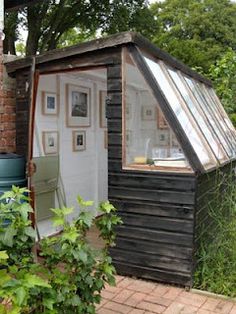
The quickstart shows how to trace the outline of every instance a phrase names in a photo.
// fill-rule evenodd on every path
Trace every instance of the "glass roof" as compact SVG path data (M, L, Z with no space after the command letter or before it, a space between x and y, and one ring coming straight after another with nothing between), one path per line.
M190 77L178 70L169 67L166 63L143 54L142 59L146 65L145 69L148 70L150 79L153 89L153 78L159 92L164 99L165 104L171 109L171 113L179 123L179 127L185 135L189 142L195 155L205 171L206 170L216 167L221 164L228 162L236 157L236 131L214 91L211 87Z

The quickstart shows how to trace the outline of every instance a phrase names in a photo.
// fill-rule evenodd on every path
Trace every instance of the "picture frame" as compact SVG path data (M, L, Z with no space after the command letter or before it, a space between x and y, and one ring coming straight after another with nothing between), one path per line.
M106 130L104 130L104 148L107 149L108 149L108 131Z
M156 118L156 107L148 105L143 105L141 108L141 116L142 120L147 121L155 120Z
M79 86L70 84L66 84L66 123L67 127L89 127L91 124L91 89L87 87L83 86Z
M57 94L52 92L42 91L41 98L42 96L42 102L41 100L42 106L42 113L43 115L56 116L58 115L59 108L58 105L58 99Z
M82 131L74 130L76 131L72 131L72 138L73 148L73 152L82 151L86 150L86 131Z
M42 134L42 140L44 152L45 156L46 155L58 154L59 152L59 132L57 131L43 131Z
M106 100L107 92L103 90L100 90L99 93L99 122L100 128L107 128L107 124L106 111Z
M168 129L169 127L169 125L162 112L159 107L158 109L157 107L157 125L158 129Z
M168 130L163 130L165 131L162 131L158 133L159 139L159 145L162 146L168 146L169 148L170 144L170 135Z

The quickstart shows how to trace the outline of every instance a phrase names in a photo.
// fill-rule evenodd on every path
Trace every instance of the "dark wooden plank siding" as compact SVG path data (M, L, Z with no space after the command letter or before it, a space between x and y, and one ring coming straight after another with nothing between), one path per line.
M118 208L118 212L124 224L116 228L117 236L116 247L111 249L114 264L117 269L118 273L189 286L191 286L192 270L193 237L194 223L195 193L195 176L187 175L131 171L122 169L122 101L121 66L117 65L108 67L108 96L109 100L107 109L108 125L108 172L109 200Z

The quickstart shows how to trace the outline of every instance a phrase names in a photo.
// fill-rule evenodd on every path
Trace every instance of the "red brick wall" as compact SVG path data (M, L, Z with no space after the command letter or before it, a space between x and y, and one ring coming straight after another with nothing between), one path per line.
M3 63L4 58L3 53L2 41L0 39L0 152L15 152L16 148L16 127L15 123L16 113L15 87L15 81L8 76L5 70Z

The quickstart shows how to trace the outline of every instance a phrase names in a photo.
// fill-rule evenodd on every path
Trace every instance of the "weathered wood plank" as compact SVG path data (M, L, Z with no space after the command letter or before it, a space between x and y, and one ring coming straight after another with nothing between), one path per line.
M140 188L138 187L160 190L158 189L180 191L185 191L194 192L195 190L196 181L194 177L188 177L190 178L182 177L173 177L157 174L155 176L151 176L147 174L140 174L124 173L120 174L115 174L109 175L109 186L126 187L135 187Z
M124 250L131 251L136 251L138 252L147 254L147 256L150 254L155 254L171 258L175 258L179 259L190 260L192 259L192 248L182 247L174 245L168 244L163 244L161 240L161 238L159 242L155 241L152 241L152 239L135 241L133 240L132 235L129 238L125 237L118 236L116 239L116 245L120 248Z
M128 238L132 236L133 239L137 239L138 242L140 239L149 241L147 240L151 239L153 241L161 242L163 243L179 245L184 246L190 248L192 247L193 239L193 234L184 234L181 232L175 232L159 230L152 229L147 226L140 226L142 227L132 226L123 225L116 228L117 233L119 236L126 237Z
M145 249L143 253L135 251L128 251L124 250L119 247L119 249L115 249L111 248L110 251L112 255L114 261L127 262L131 262L138 266L138 265L142 267L149 267L158 268L164 270L170 270L174 272L179 272L187 274L190 274L191 270L191 263L188 261L181 259L168 258L160 255L154 254L149 254L151 253L146 254Z
M170 283L177 284L184 286L191 286L191 277L190 275L172 271L171 270L167 271L162 270L149 267L139 266L127 262L113 261L113 263L116 269L118 274L123 275L134 276L138 278L143 278L147 279L156 280L160 282Z
M168 231L177 232L185 234L193 234L193 222L191 221L181 219L162 217L147 215L145 215L125 213L121 211L118 211L119 216L122 218L124 225L132 226L137 227L141 227L145 226L148 229L150 229Z
M138 188L119 187L109 186L109 198L121 199L126 200L134 200L153 201L166 203L183 204L192 205L196 202L194 197L196 195L192 192L182 192L174 191L158 190Z
M110 199L111 203L120 211L128 213L133 213L157 216L169 217L183 219L192 221L193 219L194 210L194 206L186 206L188 205L183 206L179 206L175 204L167 204L169 203L162 204L155 202L145 202L134 200L136 201L117 201L114 199Z

